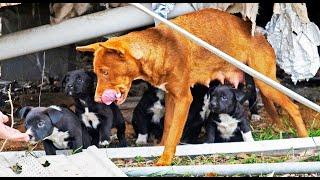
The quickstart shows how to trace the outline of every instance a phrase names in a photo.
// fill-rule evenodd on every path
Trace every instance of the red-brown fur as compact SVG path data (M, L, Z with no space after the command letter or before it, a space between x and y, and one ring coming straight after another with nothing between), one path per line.
M134 79L143 79L155 86L164 85L167 92L165 99L165 120L164 133L161 143L165 145L164 151L160 159L158 160L157 165L169 165L172 161L177 145L180 140L181 136L192 99L190 87L197 83L207 85L211 80L218 79L223 82L228 81L237 86L237 83L243 81L243 75L242 71L212 53L190 41L180 34L170 29L165 24L160 24L155 27L121 36L112 38L105 42L98 43L76 48L80 51L90 51L94 52L94 70L98 78L96 94L96 101L101 102L101 96L104 90L108 88L120 92L126 96ZM249 31L251 26L240 18L218 10L210 9L205 9L175 18L172 22L219 49L267 76L276 81L276 60L274 51L265 38L261 35L251 36ZM277 103L289 113L295 124L300 137L307 137L307 131L297 106L285 95L262 82L256 79L254 80L261 92L267 111L274 121L274 123L280 123L273 103Z

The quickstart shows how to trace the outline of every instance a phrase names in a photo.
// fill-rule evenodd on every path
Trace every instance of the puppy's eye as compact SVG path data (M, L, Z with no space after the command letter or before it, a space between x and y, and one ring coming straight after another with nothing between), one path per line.
M45 124L44 121L41 121L37 124L38 128L43 128Z
M222 96L221 98L223 101L227 100L227 97L226 96Z
M83 82L83 79L79 78L78 80L79 82Z

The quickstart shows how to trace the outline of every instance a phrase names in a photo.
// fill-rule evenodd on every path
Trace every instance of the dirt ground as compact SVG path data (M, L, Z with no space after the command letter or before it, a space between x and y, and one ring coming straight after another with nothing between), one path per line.
M135 146L134 132L131 123L131 118L134 107L138 103L139 97L129 97L125 103L120 106L120 108L126 121L126 137L128 142L128 146ZM64 104L68 106L74 110L72 98L66 96L62 93L43 93L41 97L41 105L44 106L54 105L52 104L59 105ZM320 129L320 115L313 110L298 103L302 117L306 124L308 129ZM257 121L251 121L251 125L254 132L264 133L265 129L269 127L271 122L264 109L262 105L259 111L261 119ZM26 105L38 106L38 94L31 95L22 95L17 98L14 102L15 111L17 111L18 107ZM11 151L28 150L28 144L24 142L14 142L8 141L5 146L3 151ZM294 129L291 125L290 121L288 121L289 117L287 113L277 107L281 120L283 121L287 131ZM15 122L14 127L18 129L23 132L25 132L23 121L17 118L14 119ZM41 142L34 150L44 150ZM115 148L116 141L110 145ZM0 140L0 148L4 141L5 140ZM151 143L147 145L155 145L155 143ZM317 103L320 104L320 102Z

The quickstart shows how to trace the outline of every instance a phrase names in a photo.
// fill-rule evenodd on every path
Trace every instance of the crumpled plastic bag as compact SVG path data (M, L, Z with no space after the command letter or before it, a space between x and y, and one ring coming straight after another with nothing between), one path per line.
M156 13L162 17L166 19L167 19L169 13L174 9L175 3L152 3L152 11ZM156 19L154 19L155 23L156 24L161 23Z
M316 24L310 21L307 15L307 11L305 3L275 3L274 8L274 13L270 21L266 24L267 38L275 51L277 58L277 63L287 74L291 75L292 82L296 84L298 81L307 80L315 76L320 66L320 60L317 46L320 46L320 31Z

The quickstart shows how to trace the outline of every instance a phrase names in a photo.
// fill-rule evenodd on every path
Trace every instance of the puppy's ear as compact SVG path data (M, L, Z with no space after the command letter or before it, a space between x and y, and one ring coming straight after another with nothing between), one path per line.
M241 104L243 104L246 99L245 100L246 95L243 91L236 89L234 89L235 96L237 101Z
M24 107L20 109L18 114L20 119L25 119L27 115L33 107L31 106L27 106L25 107Z
M50 108L50 106L46 111L46 112L51 120L52 124L55 124L60 121L63 116L63 113L60 111L54 108Z
M70 75L68 74L66 74L61 81L61 89L64 89L65 88L66 80Z
M86 71L86 73L94 82L98 79L97 78L96 74L92 71Z
M211 86L208 90L208 94L210 94L214 91L217 86Z

